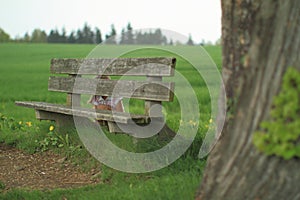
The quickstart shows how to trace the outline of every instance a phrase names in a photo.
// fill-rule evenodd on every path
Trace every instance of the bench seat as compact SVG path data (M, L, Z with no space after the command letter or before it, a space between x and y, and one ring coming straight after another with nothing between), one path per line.
M16 105L35 109L37 111L46 111L52 113L58 113L66 115L71 115L82 117L92 118L96 120L102 120L106 121L122 123L126 124L130 122L131 120L135 122L136 123L145 124L150 123L150 116L145 115L131 114L124 112L113 112L106 110L96 110L87 108L79 107L75 107L58 104L48 103L44 102L24 101L16 101L15 103ZM163 117L154 117L158 119Z

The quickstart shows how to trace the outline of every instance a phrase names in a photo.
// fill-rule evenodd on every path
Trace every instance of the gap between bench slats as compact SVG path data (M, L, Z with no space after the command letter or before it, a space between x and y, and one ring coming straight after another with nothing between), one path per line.
M173 99L174 83L166 82L158 82L123 80L107 80L99 79L85 78L77 77L79 78L71 77L55 77L51 76L49 79L49 85L48 90L53 91L70 93L81 94L90 94L94 95L110 96L117 95L123 97L140 99L158 101L172 101Z

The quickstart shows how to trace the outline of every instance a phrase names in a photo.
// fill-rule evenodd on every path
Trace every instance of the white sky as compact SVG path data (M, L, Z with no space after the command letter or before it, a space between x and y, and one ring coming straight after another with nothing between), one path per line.
M134 29L155 28L161 28L177 32L187 36L191 34L194 41L198 43L202 40L215 42L221 35L221 15L220 0L122 0L27 0L0 0L1 4L0 11L0 27L12 37L23 36L27 32L31 34L34 28L40 28L48 33L52 29L56 28L60 31L64 27L69 34L72 30L76 31L78 28L82 28L86 21L92 28L97 27L100 29L103 36L110 32L111 24L114 24L119 35L123 27L124 29L129 21Z

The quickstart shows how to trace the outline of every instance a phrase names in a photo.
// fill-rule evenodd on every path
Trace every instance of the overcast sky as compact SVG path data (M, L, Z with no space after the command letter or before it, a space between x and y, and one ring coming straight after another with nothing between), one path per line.
M187 36L190 34L195 42L199 42L202 40L215 42L221 35L221 15L220 0L1 0L0 15L0 28L4 29L11 37L22 36L27 32L31 33L34 28L39 28L49 33L51 29L57 28L60 31L64 27L68 33L82 27L86 21L92 28L97 27L101 30L102 35L108 34L113 23L119 35L123 27L124 29L129 21L134 29L155 28L160 28L174 31Z

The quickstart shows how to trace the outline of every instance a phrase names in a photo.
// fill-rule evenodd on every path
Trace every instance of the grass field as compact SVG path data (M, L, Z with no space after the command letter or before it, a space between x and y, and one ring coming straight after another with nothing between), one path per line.
M0 131L0 142L5 142L32 153L40 150L40 143L35 143L36 140L40 141L47 136L49 125L56 125L51 122L42 122L36 121L34 110L15 106L14 101L23 100L43 101L57 103L65 103L65 94L47 92L50 58L72 58L85 57L94 49L94 45L28 44L0 44L0 102L0 112L1 116ZM210 118L210 97L205 83L201 77L185 59L175 54L178 59L176 68L191 84L199 102L199 108L201 112L197 137L191 147L184 156L166 168L146 174L127 174L102 166L103 176L109 174L110 179L108 184L101 184L78 189L66 190L56 190L44 192L40 191L34 191L16 190L0 195L0 199L39 199L43 198L50 199L60 199L64 197L69 199L153 199L154 193L156 199L192 199L195 191L201 180L201 176L205 161L196 158L203 136ZM109 57L117 52L127 52L122 56L174 56L173 51L181 51L187 53L196 59L201 52L200 47L175 46L164 48L168 50L160 50L158 46L141 50L131 51L132 46L104 46L97 52L105 57ZM178 111L179 103L177 99L172 103L164 104L167 115L167 122L169 126L175 129L179 126L181 113ZM74 152L70 153L69 149L81 142L74 132L69 138L75 144L70 144L58 152L70 154L71 159L76 159L80 163L88 153ZM110 135L109 138L116 144L127 150L132 148L131 137L124 135ZM219 68L221 67L221 47L210 46L205 48ZM150 141L139 143L139 151L150 151L161 146L156 146ZM33 125L25 130L20 130L16 127L19 122L31 122ZM133 102L130 110L135 109L135 105L141 104L141 102ZM185 94L182 88L177 94ZM94 163L85 163L83 167L90 165ZM203 70L209 71L211 69L207 68ZM141 45L134 48L142 48Z

